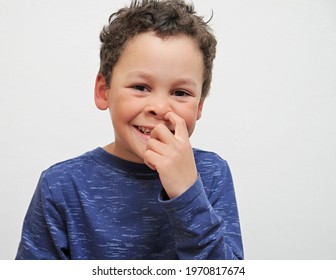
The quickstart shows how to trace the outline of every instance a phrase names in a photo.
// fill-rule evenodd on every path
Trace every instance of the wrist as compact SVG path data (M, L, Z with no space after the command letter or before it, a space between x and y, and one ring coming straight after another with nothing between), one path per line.
M190 188L194 185L198 178L198 175L196 171L196 174L192 176L190 176L187 178L189 179L184 182L179 182L181 183L176 182L175 184L170 186L168 185L163 185L164 190L166 195L166 200L173 199L177 197L178 197L184 193Z

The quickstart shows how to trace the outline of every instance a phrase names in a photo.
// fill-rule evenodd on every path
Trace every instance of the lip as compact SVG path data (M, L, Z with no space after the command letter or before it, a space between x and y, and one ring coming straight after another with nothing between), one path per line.
M133 129L135 130L136 134L137 135L142 139L146 141L149 139L150 139L150 134L145 134L141 132L138 128L139 127L143 127L148 128L152 130L153 128L148 127L150 126L141 126L133 125Z

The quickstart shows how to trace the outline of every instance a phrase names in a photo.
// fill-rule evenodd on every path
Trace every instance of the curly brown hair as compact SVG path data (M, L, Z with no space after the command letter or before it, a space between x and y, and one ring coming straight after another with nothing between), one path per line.
M195 40L203 56L204 70L203 77L202 98L204 99L209 93L212 76L213 61L216 54L216 46L217 42L210 28L201 16L197 16L193 5L185 3L184 0L143 0L141 1L133 0L129 7L123 8L112 14L109 18L109 23L103 29L100 34L101 47L100 52L100 67L99 71L105 78L106 85L110 85L113 68L117 62L128 40L141 33L153 31L158 36L162 38L180 35L185 35Z

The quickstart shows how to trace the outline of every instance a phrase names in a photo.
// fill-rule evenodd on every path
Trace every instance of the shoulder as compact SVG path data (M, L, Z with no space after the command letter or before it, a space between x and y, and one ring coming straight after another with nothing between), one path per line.
M226 167L228 166L227 161L220 156L216 153L211 151L207 151L194 148L193 148L195 160L197 165L199 169L211 169L215 168L216 169Z
M232 177L230 169L227 161L217 154L218 153L213 152L196 149L194 149L194 154L198 172L203 181L204 185L212 185L216 182L220 182L226 185L231 185L232 181Z
M41 178L51 182L56 179L59 181L66 178L73 177L79 177L85 175L90 170L91 170L96 163L92 156L96 152L93 150L83 154L79 156L62 161L54 164L42 172Z
M42 200L45 201L52 201L57 205L65 205L67 201L73 203L77 200L77 194L85 192L89 190L95 182L92 181L100 166L94 158L95 150L93 150L76 157L59 162L51 166L42 172L37 187L37 192L39 192Z

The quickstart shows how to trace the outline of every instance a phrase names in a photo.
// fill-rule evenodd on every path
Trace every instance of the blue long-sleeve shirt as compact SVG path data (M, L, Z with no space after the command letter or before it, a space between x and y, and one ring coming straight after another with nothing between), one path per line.
M243 250L237 206L231 174L226 162L214 153L193 149L199 175L196 182L185 193L173 199L167 200L157 173L145 165L126 161L110 154L101 148L97 148L79 157L56 164L43 172L24 220L21 240L16 259L243 259Z

